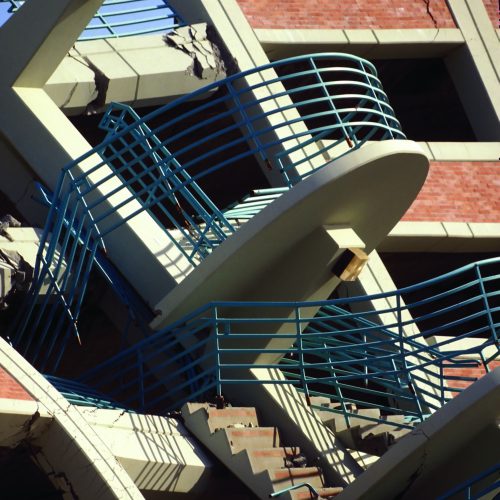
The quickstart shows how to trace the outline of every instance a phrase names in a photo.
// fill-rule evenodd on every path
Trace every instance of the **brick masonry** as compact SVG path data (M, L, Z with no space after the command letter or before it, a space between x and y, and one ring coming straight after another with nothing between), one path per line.
M478 379L485 375L485 371L481 364L480 366L476 367L457 369L444 369L445 376L451 376L472 377ZM464 389L471 385L474 382L472 381L449 380L449 386ZM500 367L500 360L498 361L494 361L489 364L490 371L493 371L495 368ZM455 393L456 396L459 393Z
M483 0L486 10L494 28L496 29L500 28L499 15L499 4L498 0Z
M286 7L283 0L237 0L242 10L253 28L283 29L369 29L450 28L456 28L455 23L445 0L369 0L357 0L353 1L337 0L286 0Z
M9 374L2 368L0 366L0 398L12 399L29 400L34 400L23 387Z
M404 216L402 220L409 221L492 222L500 222L500 162L431 162L429 174L425 183L416 200Z

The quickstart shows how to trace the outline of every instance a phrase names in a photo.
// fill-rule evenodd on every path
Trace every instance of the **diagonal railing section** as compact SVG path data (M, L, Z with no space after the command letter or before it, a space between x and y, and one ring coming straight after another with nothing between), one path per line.
M80 41L110 38L158 33L167 33L186 24L182 19L171 7L166 0L105 0L103 4L79 38ZM0 0L10 5L10 12L15 12L24 4L24 0Z
M338 157L370 140L403 139L404 135L383 91L374 66L361 58L345 54L316 54L279 61L228 77L182 97L141 118L129 106L111 104L100 125L108 134L103 142L64 168L54 193L39 252L33 282L26 306L12 330L12 342L30 361L46 371L56 371L71 334L79 338L78 321L88 284L97 256L106 254L106 240L109 235L141 213L147 212L165 232L180 253L194 268L234 232L236 227L256 215L275 198L238 204L256 186L252 184L259 162L283 175L283 188L272 191L274 198L331 161L326 155ZM49 288L46 297L40 297L41 285L48 282ZM307 162L314 162L314 168L298 173ZM328 146L310 147L320 143L324 138Z
M482 365L487 372L490 363L498 358L500 347L498 336L500 325L500 257L470 265L448 274L395 292L314 303L211 303L84 374L80 381L128 407L141 411L165 413L179 408L183 402L221 395L227 386L251 384L292 384L309 396L327 396L333 404L316 408L344 415L348 425L352 416L405 428L423 420L462 390L458 382L476 380L462 375L464 368ZM396 297L405 295L406 305L400 307L413 313L415 319L383 325L373 320L374 315L395 314L396 319L403 317L394 306L381 310L352 313L349 309L362 302ZM357 414L353 408L379 408L383 416L396 413L407 417L403 423ZM256 367L270 370L268 379L252 378L248 372ZM419 333L407 334L404 329L412 323L420 328ZM438 342L430 338L437 334L449 336ZM319 312L311 317L311 312L319 308ZM279 312L294 310L292 315ZM416 294L416 301L409 300Z

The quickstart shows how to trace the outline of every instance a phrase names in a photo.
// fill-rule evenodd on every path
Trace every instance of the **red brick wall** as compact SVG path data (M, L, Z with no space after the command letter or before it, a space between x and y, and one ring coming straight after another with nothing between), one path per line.
M478 379L485 375L486 372L482 366L467 368L459 369L444 369L445 376L456 376L473 377ZM459 388L466 388L473 383L468 381L450 380L448 384L449 386ZM489 364L490 371L492 371L496 368L500 366L500 361L494 361ZM454 393L455 396L459 393Z
M239 5L253 28L264 28L337 29L396 28L400 29L411 28L456 28L455 24L445 0L385 0L367 0L355 2L343 0L238 0ZM426 12L428 4L431 15Z
M431 162L429 174L425 183L416 200L404 216L403 221L446 221L469 222L500 222L500 162Z
M499 28L500 27L499 18L499 5L498 0L483 0L483 2L487 11L489 17L495 29Z
M34 400L24 389L21 385L4 370L0 366L0 398L14 399L29 400Z

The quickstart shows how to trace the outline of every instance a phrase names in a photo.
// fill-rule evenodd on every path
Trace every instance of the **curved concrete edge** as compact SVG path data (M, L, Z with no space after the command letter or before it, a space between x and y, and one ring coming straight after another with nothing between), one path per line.
M36 438L36 445L41 448L44 461L54 471L60 472L67 482L68 489L77 494L79 499L140 499L144 498L130 477L118 462L109 449L83 417L81 413L64 398L53 386L4 340L0 338L0 366L16 380L36 401L36 409L31 417L36 420L38 412L44 419L51 418L52 421L46 431ZM33 406L33 401L21 404Z
M270 269L287 265L294 269L306 269L305 264L317 269L306 271L317 280L310 288L325 286L326 299L336 284L325 285L332 275L325 276L325 269L330 269L338 246L327 243L321 230L325 225L351 227L365 244L365 251L371 252L399 220L413 201L424 182L428 171L428 159L420 146L412 141L392 140L369 144L342 157L302 181L255 216L222 244L183 281L156 304L155 309L162 312L151 324L152 328L158 329L211 300L266 300L266 296L256 296L250 284L259 275L268 275ZM281 296L277 294L267 300L322 300L313 290L309 296ZM322 252L321 259L314 258L316 250ZM265 289L260 278L259 289ZM303 284L301 292L306 288Z
M472 385L425 421L393 447L365 472L339 496L339 500L359 499L380 500L395 498L402 500L416 498L435 498L463 480L478 474L498 461L498 443L500 443L500 431L498 427L500 391L500 367Z

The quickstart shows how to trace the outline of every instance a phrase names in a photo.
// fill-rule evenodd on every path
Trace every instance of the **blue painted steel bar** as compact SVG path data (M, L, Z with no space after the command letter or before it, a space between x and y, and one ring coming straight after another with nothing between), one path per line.
M79 340L78 321L86 290L97 256L105 252L107 236L142 212L147 211L194 268L236 230L223 211L257 186L246 186L244 193L225 193L222 201L217 186L238 176L238 169L246 162L258 168L255 158L264 159L269 168L279 169L283 175L284 191L330 163L323 154L336 158L334 145L348 139L351 133L356 135L356 147L361 147L368 139L385 140L405 138L383 91L372 64L356 56L335 53L303 56L275 62L230 76L182 97L141 118L129 106L112 104L100 124L109 133L103 142L64 168L53 196L38 255L33 286L19 320L13 327L11 336L16 347L31 361L49 371L55 370L72 335ZM227 214L240 224L266 207L266 202ZM48 281L48 294L44 299L39 297L41 286ZM309 160L315 160L315 167L298 173ZM288 155L300 151L301 155L293 160ZM323 142L313 149L319 137ZM262 191L262 195L281 194ZM345 154L344 148L337 156Z
M453 488L443 495L439 496L436 500L445 500L451 498L463 498L467 500L478 500L485 497L490 493L498 489L496 496L488 496L488 498L498 498L498 494L500 493L500 463L498 463L493 466ZM478 482L481 489L477 491ZM476 487L475 491L472 490Z
M49 375L45 375L45 378L71 403L80 406L96 407L102 409L115 409L126 410L123 406L91 388L76 381Z
M455 370L477 366L481 362L460 357L480 354L486 349L492 349L491 359L497 359L500 351L495 331L500 327L500 304L496 291L500 283L500 257L469 265L451 273L399 290L375 295L306 303L257 303L221 302L208 304L152 336L133 346L83 375L81 381L133 408L164 413L177 408L185 401L221 395L227 385L264 384L291 384L311 396L325 396L339 405L335 408L311 405L318 409L343 415L347 423L352 416L403 428L411 428L416 422L420 422L462 390L455 382L475 379L454 374ZM386 314L395 308L356 313L348 312L348 307L356 302L400 297L393 325L383 325L371 321L368 315ZM484 289L490 307L479 314L469 314L470 301L464 300L463 291L474 294L482 287L476 279L475 288L456 286L463 281L476 278L476 266L481 269L480 280L488 282L490 286ZM240 374L250 368L281 369L284 379L249 380ZM443 299L448 305L450 298L465 306L458 311L471 321L465 331L462 324L449 317L450 309L443 306ZM134 361L141 352L142 380L153 380L134 395L134 386L141 383L134 375ZM296 311L292 316L255 316L251 311L257 307L263 312L267 308ZM426 340L428 330L435 331L436 320L450 336L444 340L436 339L429 344ZM352 409L356 407L379 408L382 418L360 416ZM248 342L262 339L285 340L279 347L259 347ZM419 315L415 314L414 303L421 303L423 294L434 301L425 301L426 308L433 306L432 314L425 310ZM389 421L385 416L395 412L408 418L403 424ZM284 334L264 333L262 324L276 332L276 325L285 326ZM190 383L194 372L196 379L206 382L193 392ZM267 355L264 361L246 361L249 354ZM408 310L414 313L413 319L404 319L402 312ZM451 295L441 292L445 287L459 291ZM465 340L473 341L472 346L463 348L460 344ZM313 318L306 312L318 307L319 311ZM429 315L434 322L426 331L425 324ZM237 307L239 316L232 317L231 311ZM186 363L182 357L185 352L191 355ZM408 335L404 328L413 327L412 333ZM477 321L485 325L478 329ZM420 327L420 333L415 333L415 327ZM128 380L124 387L120 380Z
M79 41L130 36L157 33L167 33L186 24L180 16L170 6L167 0L106 0L79 38ZM24 0L0 0L10 4L12 14L24 4Z
M296 484L280 490L276 492L269 494L269 498L276 498L288 492L296 490L296 489L307 488L309 491L313 496L313 498L319 498L320 496L316 489L311 485L309 483L303 482L305 483Z

